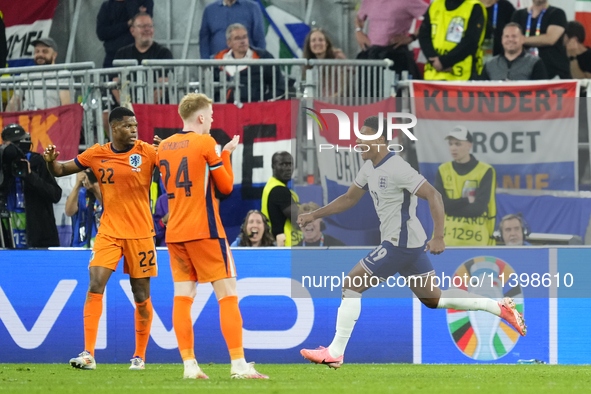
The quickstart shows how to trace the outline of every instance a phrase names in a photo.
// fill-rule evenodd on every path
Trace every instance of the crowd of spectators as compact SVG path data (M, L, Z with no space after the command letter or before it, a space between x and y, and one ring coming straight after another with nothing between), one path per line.
M406 70L413 79L440 80L525 80L585 78L591 75L591 54L583 44L586 35L583 25L575 21L568 22L564 10L543 0L534 0L531 7L516 10L509 0L434 0L430 4L424 0L361 0L354 20L355 36L360 51L352 56L358 59L393 59L393 68L399 75ZM205 59L273 59L266 47L263 11L254 0L216 0L204 8L199 34L200 58ZM106 49L103 67L111 67L114 59L135 59L140 63L145 59L173 59L172 51L154 40L153 0L106 0L101 6L96 19L96 33ZM285 83L287 77L281 67L225 66L214 71L217 80L226 79L229 87L238 76L240 80L240 97L235 97L235 87L215 91L219 99L224 94L227 102L274 100L288 97L285 87L293 85L293 79ZM347 59L345 52L334 45L334 38L320 27L312 27L304 41L302 57L306 59ZM67 90L53 88L46 100L36 100L28 104L15 93L8 104L8 111L49 108L71 102ZM49 36L33 41L35 64L55 64L59 46ZM326 75L325 83L317 93L320 98L346 96L349 75L345 74L337 83ZM422 72L418 66L412 45L416 40L427 62ZM119 91L113 91L114 105L119 105ZM306 78L307 67L302 67L302 79ZM351 73L345 66L338 73ZM374 82L366 75L366 85Z
M429 4L422 0L362 0L354 21L356 39L360 50L356 59L392 59L396 73L407 71L414 79L515 81L560 78L589 78L591 74L591 51L584 44L586 33L582 24L575 21L568 22L564 11L545 0L533 0L532 7L516 10L508 0L434 0ZM446 244L490 245L495 243L495 169L471 156L472 134L463 126L458 126L446 137L453 160L440 166L435 185L443 197L446 213L450 217L477 218L479 228L446 228ZM287 152L277 152L272 159L273 174L262 192L261 211L251 211L245 218L235 246L325 246L344 245L341 241L325 233L325 222L313 223L301 230L291 220L300 213L319 208L313 203L299 205L298 195L287 186L292 174L292 156ZM218 0L205 7L199 32L200 57L204 59L273 59L266 49L264 19L260 6L251 0ZM113 60L122 59L174 59L171 50L154 41L153 0L108 0L103 3L97 16L96 33L106 49L103 67L112 67ZM226 102L287 99L285 77L279 67L244 66L222 66L213 71L217 82L225 81L226 91L217 90L218 96L225 95ZM66 205L66 214L73 217L73 246L91 246L100 220L102 198L93 173L81 172ZM42 198L40 205L46 212L35 215L42 218L61 191L53 179L44 172L37 157L25 148L19 150L29 166L10 187L14 193L19 186L24 200ZM52 89L36 90L33 95L24 95L15 89L7 104L7 111L44 109L71 103L70 92L60 86L62 80L54 80L48 84ZM307 35L303 47L303 57L307 59L347 59L344 51L334 46L333 38L323 29L314 26ZM51 37L42 37L32 42L35 65L54 65L60 48ZM513 215L502 220L497 228L507 245L514 245L514 232L525 235L523 218ZM154 220L158 245L165 245L164 238L168 216L165 194L154 203ZM30 246L58 246L53 228L37 237L34 231L20 243ZM14 137L2 136L6 162L7 154L31 137L18 131ZM319 96L341 96L346 90L347 78L342 78L340 86L325 85ZM417 40L427 60L423 74L418 68L412 46ZM22 214L12 219L22 227L11 231L25 231L26 222L35 222L15 205L13 212ZM465 175L474 171L479 173L479 180L466 180ZM119 91L113 90L115 105L120 103ZM233 82L238 76L241 82L238 93ZM302 80L307 76L305 66L302 70Z

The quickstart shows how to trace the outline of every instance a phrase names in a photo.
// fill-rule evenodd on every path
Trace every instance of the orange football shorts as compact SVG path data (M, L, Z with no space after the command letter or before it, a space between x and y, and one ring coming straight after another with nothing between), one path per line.
M137 239L120 239L99 233L96 237L91 256L89 267L97 266L107 268L115 271L121 258L124 257L124 273L129 274L131 278L157 277L157 256L154 242L152 237Z
M171 269L174 282L193 281L201 283L213 282L222 279L236 277L236 271L231 251L226 239L222 238L216 239L207 238L180 243L167 243L170 256Z

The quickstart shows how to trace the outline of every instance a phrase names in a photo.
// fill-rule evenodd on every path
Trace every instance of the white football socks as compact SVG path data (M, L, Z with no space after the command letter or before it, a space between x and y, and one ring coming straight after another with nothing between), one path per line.
M501 308L499 307L498 302L492 299L458 289L449 289L441 292L441 296L437 308L440 309L452 309L462 311L475 311L480 310L489 312L499 317L501 313Z
M231 369L232 373L245 373L248 368L248 365L244 357L239 359L231 360Z
M186 360L184 361L184 365L185 369L198 368L198 364L196 359L192 359L190 360Z
M361 300L362 294L348 289L344 289L341 304L338 310L336 328L336 333L334 338L328 349L331 357L339 357L344 354L344 352L356 322L360 316L361 306Z

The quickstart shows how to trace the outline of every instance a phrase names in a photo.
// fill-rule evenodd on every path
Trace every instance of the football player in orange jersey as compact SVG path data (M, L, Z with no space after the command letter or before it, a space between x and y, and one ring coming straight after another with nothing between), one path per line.
M85 350L77 357L71 359L70 363L73 367L81 369L96 369L94 354L99 322L103 306L103 294L109 278L116 268L122 256L124 257L124 272L129 274L132 291L136 305L135 314L136 346L130 369L135 370L143 370L146 350L149 338L153 312L150 296L150 277L157 277L156 249L153 240L154 232L149 199L149 190L153 171L156 161L156 148L150 144L137 140L137 122L134 112L123 107L117 107L109 114L109 123L112 130L113 142L101 145L96 144L72 160L61 162L56 161L59 153L54 145L47 146L43 155L49 170L53 175L59 177L73 174L91 168L99 181L99 185L103 198L103 213L90 260L89 269L90 281L84 311Z
M268 376L258 373L253 364L245 362L242 338L242 319L238 304L236 288L236 273L233 259L219 215L218 206L214 192L214 183L222 194L229 194L233 187L233 172L231 166L230 154L238 146L239 136L235 136L223 149L220 158L215 150L216 142L209 134L213 118L212 101L206 95L190 93L183 98L179 106L179 113L184 123L183 130L161 142L158 153L158 163L169 201L169 217L166 236L174 284L173 325L184 364L184 378L208 379L198 365L194 353L194 338L191 309L196 293L196 283L211 282L220 306L220 326L231 357L231 378L242 379L268 379Z

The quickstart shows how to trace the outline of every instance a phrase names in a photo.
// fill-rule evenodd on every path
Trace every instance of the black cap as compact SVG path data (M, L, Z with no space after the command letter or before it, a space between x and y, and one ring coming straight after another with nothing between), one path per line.
M44 37L36 40L32 41L30 45L37 46L35 45L41 44L46 45L44 46L51 47L54 51L58 52L57 45L53 39L49 37Z
M20 124L13 123L4 127L1 133L1 137L3 141L17 142L26 137L28 134ZM29 139L30 141L30 136Z

